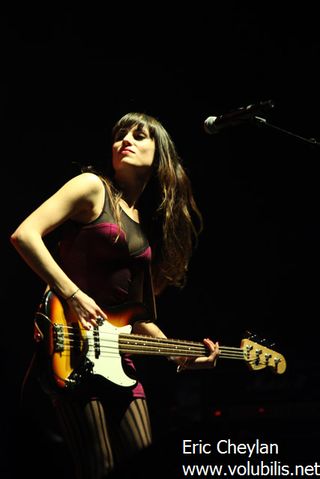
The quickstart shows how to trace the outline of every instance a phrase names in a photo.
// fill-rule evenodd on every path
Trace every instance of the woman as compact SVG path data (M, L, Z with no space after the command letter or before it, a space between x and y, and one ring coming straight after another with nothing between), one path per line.
M97 331L110 318L108 308L129 304L144 304L143 314L130 317L133 334L167 338L157 325L155 297L169 285L183 287L194 243L201 228L201 216L194 199L189 179L182 165L170 136L158 120L144 113L128 113L117 122L112 131L112 173L99 173L87 170L72 178L25 219L11 236L11 242L25 261L45 283L51 296L59 299L64 308L86 332ZM59 418L64 437L73 454L77 479L101 478L139 451L151 445L151 430L145 394L142 384L137 380L128 387L123 387L100 374L86 374L75 387L65 387L68 379L62 385L48 378L47 371L37 364L34 368L45 390L51 397ZM173 357L179 368L212 368L219 352L217 343L204 339L206 354L186 358L179 354ZM58 256L49 251L43 238L58 227L61 229ZM123 354L123 361L126 377L133 378L135 370L131 355Z

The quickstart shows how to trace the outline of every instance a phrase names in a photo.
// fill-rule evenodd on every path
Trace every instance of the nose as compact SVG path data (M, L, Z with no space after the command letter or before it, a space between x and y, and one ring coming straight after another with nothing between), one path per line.
M131 132L129 132L123 137L122 142L126 144L132 144L133 140L133 137Z

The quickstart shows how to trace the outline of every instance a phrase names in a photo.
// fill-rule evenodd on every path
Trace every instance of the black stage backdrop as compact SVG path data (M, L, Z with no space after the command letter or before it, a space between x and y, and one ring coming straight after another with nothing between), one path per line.
M205 229L190 267L188 284L183 291L169 290L158 299L159 323L170 337L199 340L208 336L226 346L238 346L249 329L287 358L286 374L277 375L267 368L256 373L242 364L220 360L214 372L187 372L177 375L172 366L163 359L145 358L137 362L148 392L155 433L155 446L121 473L123 477L139 474L174 477L189 476L182 467L188 463L236 465L238 476L253 475L253 459L260 464L260 475L286 475L285 464L297 475L295 465L311 466L308 472L316 474L320 422L318 337L319 295L319 147L302 140L320 137L318 113L320 107L318 62L320 43L316 9L306 1L302 6L229 2L225 5L177 6L176 13L164 4L114 7L36 8L9 9L1 15L2 189L3 258L2 281L2 341L3 457L4 477L18 477L21 469L36 477L67 476L68 458L45 398L32 401L26 417L19 410L20 385L32 352L33 315L44 287L9 244L9 235L24 217L76 171L79 164L109 161L109 137L111 125L125 112L137 110L157 116L169 130L189 172L205 221ZM276 107L262 115L268 124L246 123L209 136L203 129L204 119L271 98ZM183 454L182 445L185 440L216 445L219 440L230 440L235 444L278 443L279 454L259 450L253 457L231 452L226 456L216 450L210 454Z

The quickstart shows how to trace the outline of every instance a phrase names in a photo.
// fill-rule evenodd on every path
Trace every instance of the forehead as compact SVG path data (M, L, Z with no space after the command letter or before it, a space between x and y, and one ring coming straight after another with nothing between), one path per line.
M129 119L126 121L122 121L118 123L115 127L113 131L113 136L119 136L119 134L124 134L130 131L142 131L146 133L152 137L154 136L154 129L145 121L139 120L139 121L131 119L129 121Z
M128 131L140 131L149 132L149 129L147 125L143 123L137 123L135 124L129 125L125 128Z

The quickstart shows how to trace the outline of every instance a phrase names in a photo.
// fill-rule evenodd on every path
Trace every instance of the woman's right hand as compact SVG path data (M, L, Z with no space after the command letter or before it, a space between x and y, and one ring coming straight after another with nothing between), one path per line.
M84 329L91 330L93 326L98 326L100 319L107 320L108 318L104 311L99 307L93 299L81 290L80 289L75 293L68 299L66 299L67 303L77 316Z

